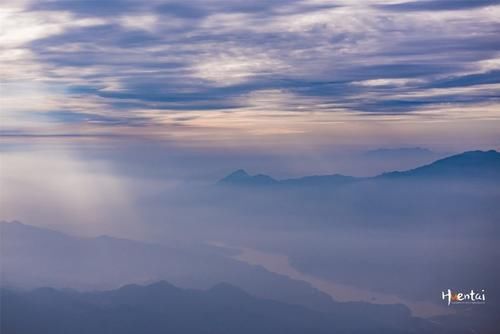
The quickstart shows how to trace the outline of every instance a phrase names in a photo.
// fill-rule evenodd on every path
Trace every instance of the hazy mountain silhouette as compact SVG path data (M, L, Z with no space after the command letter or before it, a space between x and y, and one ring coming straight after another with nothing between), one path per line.
M308 176L297 178L284 179L279 181L267 175L262 174L250 175L243 169L239 169L218 181L218 185L243 186L307 186L330 185L340 185L349 183L357 180L357 178L338 174L330 175L320 175Z
M410 177L451 178L482 178L487 179L500 177L500 153L494 150L488 151L470 151L438 160L430 164L407 171L386 173L380 177Z
M182 334L199 333L238 334L295 333L299 334L330 333L442 333L445 329L426 321L412 317L396 308L390 317L381 318L376 314L366 317L354 310L325 312L315 311L302 306L292 305L274 301L256 298L242 290L226 283L219 284L207 290L192 290L180 289L164 281L145 286L129 285L110 291L82 293L45 288L24 292L3 289L1 303L2 320L1 325L1 333L49 333L53 334L82 333L103 334L126 333L177 333Z
M197 288L215 285L204 293L216 296L217 301L228 303L233 301L263 298L267 300L265 305L287 304L287 308L300 307L308 308L304 320L312 313L315 317L326 312L335 318L335 326L343 323L350 328L361 319L368 324L377 324L378 328L403 328L426 324L413 318L406 306L399 304L388 305L363 302L336 302L329 296L313 288L309 284L268 272L262 268L245 264L218 254L211 254L209 249L186 251L158 245L103 236L96 238L77 238L58 232L19 223L4 223L0 224L1 245L2 285L14 291L19 287L25 288L47 286L56 286L60 288L75 288L87 290L100 290L126 282L143 282L161 278L173 278L182 287ZM71 309L76 305L75 313L82 314L91 309L91 314L83 316L90 321L111 321L95 315L103 311L86 302L87 297L106 305L134 303L149 310L164 306L148 303L158 296L167 294L170 299L176 295L193 294L192 290L183 290L163 282L145 288L135 285L127 285L123 288L101 293L77 293L72 290L59 291L44 288L25 294L6 292L4 296L11 294L13 299L3 298L2 302L9 307L2 309L2 316L12 306L19 317L20 311L14 306L40 315L26 314L28 318L37 320L54 319L61 309ZM61 313L65 319L75 319L77 315ZM93 332L94 328L83 327L82 333ZM239 285L256 297L252 297L234 285ZM37 309L39 307L55 314L45 314ZM49 326L50 322L35 325L39 327ZM206 299L203 305L212 310ZM231 283L215 284L222 281L230 281ZM161 320L149 319L153 324ZM107 302L103 296L114 299ZM31 333L23 329L22 333Z
M243 221L247 224L273 226L307 226L344 228L363 227L378 230L401 230L411 228L421 228L432 229L433 233L443 233L452 227L457 228L488 238L500 235L500 229L497 223L500 212L498 206L498 184L500 180L500 153L492 151L472 151L454 155L414 169L400 172L391 172L372 177L360 178L336 175L315 176L296 179L281 180L272 185L247 187L245 183L237 183L226 186L213 187L203 198L204 202L210 203L211 207L223 207L236 213L251 212L251 216L240 215L232 222Z
M231 259L217 249L199 246L192 246L187 249L102 236L95 238L79 238L48 229L36 227L16 222L0 222L0 263L2 267L2 284L16 287L31 288L50 286L74 288L87 290L114 288L125 284L138 282L142 283L162 279L166 279L183 287L206 288L221 281L226 281L240 286L254 295L295 304L300 304L320 310L331 308L334 302L330 296L312 287L307 283L291 279L239 261Z
M451 156L417 168L405 171L397 171L389 172L373 177L369 177L361 178L337 174L329 175L324 175L308 176L297 178L278 180L266 175L260 174L252 176L241 169L234 172L219 181L218 184L229 185L247 186L251 185L256 186L264 185L283 186L287 185L302 186L338 186L360 181L366 181L383 178L405 178L405 179L426 177L433 178L450 178L454 177L469 178L496 178L500 177L500 153L494 150L488 151L471 151ZM394 154L394 150L378 150L372 154ZM407 150L424 153L428 151L420 148L414 148L412 149L403 149L405 153Z
M219 181L220 184L241 185L273 185L279 182L269 176L261 174L250 176L244 169L239 169Z

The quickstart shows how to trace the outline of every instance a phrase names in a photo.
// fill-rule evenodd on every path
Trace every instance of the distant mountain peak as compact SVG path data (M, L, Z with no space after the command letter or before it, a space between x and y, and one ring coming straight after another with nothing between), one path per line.
M357 178L340 174L324 175L317 175L286 179L281 180L277 180L267 175L263 174L249 175L244 169L240 169L233 172L219 181L218 184L223 185L254 186L270 185L289 186L315 186L322 184L334 185L336 186L346 184L357 180Z
M226 183L239 182L237 181L245 180L250 177L252 177L243 169L239 169L231 173L219 181L219 182Z
M278 182L271 177L267 175L261 174L253 175L249 175L246 171L242 169L238 169L222 179L218 182L219 184L242 185L263 185L274 184Z

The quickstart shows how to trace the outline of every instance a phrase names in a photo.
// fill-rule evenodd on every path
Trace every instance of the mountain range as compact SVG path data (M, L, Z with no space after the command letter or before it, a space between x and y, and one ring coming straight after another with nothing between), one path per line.
M483 179L490 178L500 179L500 153L494 150L488 151L470 151L440 159L430 164L406 171L397 171L384 173L373 177L365 177L361 178L337 174L308 176L297 178L278 180L263 174L251 175L241 168L218 181L218 185L245 186L338 186L355 182L370 180L403 178L408 180L414 178L438 178L442 179L463 178Z
M427 321L413 317L406 306L399 304L376 304L364 302L336 302L329 296L313 288L309 284L269 272L262 268L245 264L209 248L187 250L160 245L103 236L95 238L79 238L48 229L35 227L16 222L1 222L0 226L1 246L2 286L1 297L2 333L156 333L157 328L185 333L270 333L274 332L299 333L327 333L334 329L341 333L372 333L375 329L389 333L402 333L418 328L434 334L436 327ZM125 282L150 282L163 278L171 278L186 288L178 288L164 281L143 286L129 284L114 290L105 288ZM46 288L53 285L61 290ZM362 324L355 319L364 319Z
M207 290L180 289L164 281L145 286L129 285L114 290L82 293L70 290L58 290L50 288L41 288L26 292L6 289L1 290L1 309L2 319L0 327L2 333L11 334L19 333L28 334L42 333L61 334L73 333L114 334L141 333L146 334L167 333L200 334L205 333L230 334L234 333L245 334L288 333L286 334L345 333L443 333L447 332L443 326L425 320L411 317L403 308L394 308L390 318L382 317L375 312L363 314L341 309L325 312L317 311L298 305L291 305L275 301L257 298L236 287L226 283L220 283Z
M97 237L78 237L46 228L37 227L17 222L0 222L0 251L1 285L29 289L47 286L53 286L83 290L98 290L114 288L131 283L146 283L161 280L167 280L185 288L206 288L219 282L225 281L243 288L254 295L293 304L299 304L321 310L331 308L335 303L330 296L312 287L307 283L276 274L231 258L227 250L216 247L201 245L172 246L103 236Z

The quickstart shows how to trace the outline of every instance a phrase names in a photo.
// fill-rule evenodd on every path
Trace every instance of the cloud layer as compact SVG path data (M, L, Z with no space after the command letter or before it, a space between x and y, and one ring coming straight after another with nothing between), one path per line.
M270 132L310 131L306 124L322 120L337 121L368 119L400 120L417 118L421 121L468 119L498 122L500 103L500 2L492 0L472 1L437 0L400 2L388 1L333 1L313 0L291 1L280 0L247 2L222 0L162 1L114 0L104 1L18 1L8 0L1 5L2 27L1 39L4 118L3 134L43 132L130 131L168 130L173 133L218 128L237 130L250 127L258 120L271 120Z

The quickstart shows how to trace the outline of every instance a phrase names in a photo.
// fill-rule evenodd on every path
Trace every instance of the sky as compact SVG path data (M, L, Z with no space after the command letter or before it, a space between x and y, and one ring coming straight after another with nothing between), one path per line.
M256 148L262 151L305 149L316 149L327 146L349 147L369 144L375 147L416 145L455 149L496 148L500 142L500 0L466 0L387 1L261 0L251 1L205 0L178 1L98 0L4 0L0 5L1 134L3 138L25 138L56 137L61 139L127 137L174 143L181 146L215 148Z

